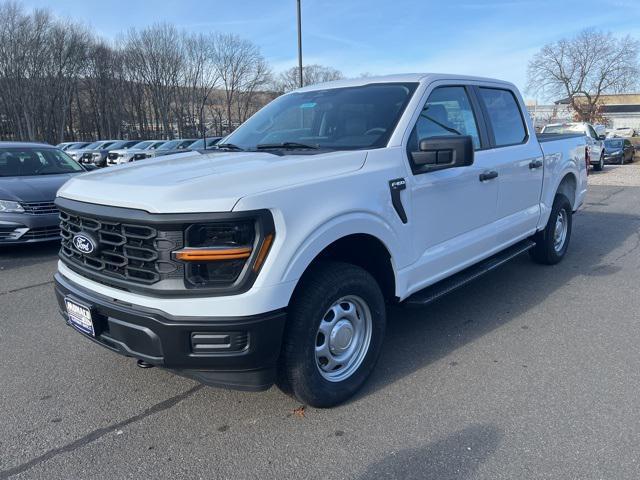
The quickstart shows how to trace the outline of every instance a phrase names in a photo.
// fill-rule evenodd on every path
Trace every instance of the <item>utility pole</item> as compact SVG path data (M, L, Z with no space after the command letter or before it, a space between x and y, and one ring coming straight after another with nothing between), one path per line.
M299 80L299 87L303 87L303 74L302 51L302 44L301 21L301 0L297 0L297 17L298 39L298 58Z

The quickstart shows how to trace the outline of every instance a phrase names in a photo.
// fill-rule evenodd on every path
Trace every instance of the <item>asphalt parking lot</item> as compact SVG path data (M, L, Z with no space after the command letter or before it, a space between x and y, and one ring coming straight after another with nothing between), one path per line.
M51 282L56 265L56 245L0 250L0 478L26 479L115 478L255 478L544 479L640 479L640 294L640 165L606 167L605 171L594 175L585 207L575 217L570 250L563 264L543 268L523 256L425 309L392 308L386 344L376 372L361 393L349 404L330 410L306 409L274 388L264 393L242 393L205 387L158 369L140 370L132 359L121 358L89 342L64 325L58 313Z

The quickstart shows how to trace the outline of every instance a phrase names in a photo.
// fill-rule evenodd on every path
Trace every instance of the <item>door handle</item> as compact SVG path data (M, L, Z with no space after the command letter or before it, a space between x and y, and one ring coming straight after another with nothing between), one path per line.
M479 175L479 179L481 182L484 181L490 180L498 177L498 172L494 171L485 171Z
M539 168L543 166L543 161L538 159L536 160L534 160L529 163L529 168L531 169L535 169Z

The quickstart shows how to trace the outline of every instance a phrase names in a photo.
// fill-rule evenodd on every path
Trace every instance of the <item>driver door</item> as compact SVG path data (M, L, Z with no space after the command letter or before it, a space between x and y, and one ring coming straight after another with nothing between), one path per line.
M474 92L465 86L447 83L431 90L410 135L407 148L407 154L411 163L411 152L418 150L419 141L428 137L467 135L471 136L474 144L474 161L473 165L422 173L412 164L413 175L406 180L412 199L410 221L413 227L414 252L418 260L409 276L409 287L411 291L416 291L470 265L488 254L496 243L492 225L497 215L498 185L497 178L484 179L487 173L496 171L498 167L491 152L482 149L488 144L486 131Z

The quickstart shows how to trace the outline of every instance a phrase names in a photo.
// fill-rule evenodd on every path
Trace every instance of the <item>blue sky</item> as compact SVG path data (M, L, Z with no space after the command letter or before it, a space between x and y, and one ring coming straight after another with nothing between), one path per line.
M441 1L419 0L303 0L303 40L305 63L320 63L338 68L350 77L364 73L379 74L429 71L489 76L514 81L521 89L525 86L527 61L544 43L568 36L586 27L595 27L621 35L629 34L640 39L640 0L536 0L457 0ZM157 22L170 22L181 28L193 31L218 31L236 33L255 42L276 71L296 65L295 0L183 0L177 1L125 0L22 0L25 7L47 7L59 16L79 20L107 38L117 39L120 33L132 26L141 27Z

